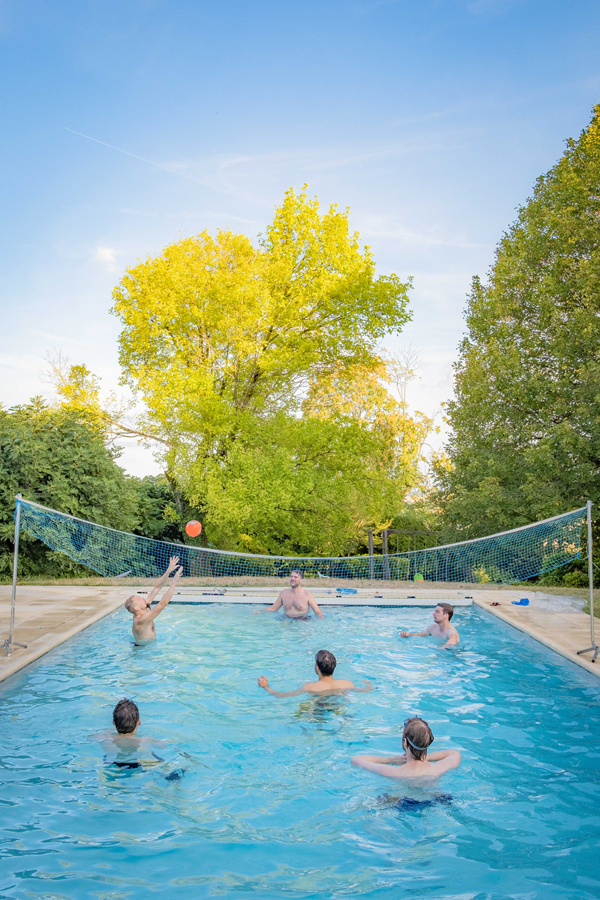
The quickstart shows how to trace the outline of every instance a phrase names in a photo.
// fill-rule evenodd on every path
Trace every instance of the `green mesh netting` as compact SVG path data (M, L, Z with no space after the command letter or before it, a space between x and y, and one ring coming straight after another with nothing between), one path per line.
M306 577L327 577L353 579L411 580L419 574L424 580L446 582L510 583L538 576L579 558L581 529L586 519L586 507L530 525L479 539L419 550L386 555L324 558L320 557L281 557L245 554L163 542L101 526L22 499L17 501L21 509L21 527L53 550L62 552L71 559L105 576L128 575L142 577L156 577L165 570L170 556L178 554L185 576L267 576L286 577L295 568L302 570Z

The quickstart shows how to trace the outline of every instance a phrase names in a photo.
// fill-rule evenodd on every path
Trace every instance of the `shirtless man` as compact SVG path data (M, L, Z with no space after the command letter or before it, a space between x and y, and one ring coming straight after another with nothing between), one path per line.
M162 763L163 759L155 754L152 748L166 746L164 741L146 737L137 737L137 730L141 723L138 706L133 700L125 698L118 702L113 711L113 723L116 729L116 733L112 732L98 733L90 736L89 740L98 741L102 746L105 753L105 761L120 768L140 768L144 764L154 764L158 761Z
M419 717L412 717L404 722L402 745L404 752L401 756L381 756L359 755L352 758L352 764L371 772L393 779L413 782L431 782L450 770L458 767L461 761L461 753L455 749L428 753L428 748L433 741L434 737L427 723Z
M306 692L320 696L338 693L345 691L366 692L372 690L372 685L368 680L364 681L365 686L361 688L357 687L349 680L332 678L337 662L335 656L327 650L320 650L315 656L315 670L319 681L306 683L298 689L286 692L279 692L270 687L266 676L260 676L257 684L273 695L279 697L287 697L296 696Z
M446 642L442 644L442 650L459 644L459 636L455 627L449 624L454 612L452 605L443 601L437 605L433 613L434 623L429 626L423 631L416 633L411 633L404 631L400 632L400 637L405 638L416 636L434 636L443 638Z
M157 582L153 590L147 595L133 594L125 603L125 607L133 616L132 630L135 644L140 645L146 644L156 639L154 620L164 609L172 597L177 583L183 572L182 566L178 568L179 557L171 557L166 571ZM165 594L152 610L150 606L173 570L175 574Z
M285 615L290 618L299 618L307 616L311 608L318 617L322 618L323 614L316 602L314 597L310 591L303 587L303 573L299 570L292 570L290 574L290 587L281 591L275 603L265 609L257 610L255 612L277 611L283 606Z

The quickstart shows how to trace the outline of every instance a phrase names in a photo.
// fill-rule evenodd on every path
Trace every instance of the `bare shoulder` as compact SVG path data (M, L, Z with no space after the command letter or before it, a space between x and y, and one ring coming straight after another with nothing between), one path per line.
M103 742L113 740L115 735L109 732L98 732L100 733L95 733L88 736L88 741Z

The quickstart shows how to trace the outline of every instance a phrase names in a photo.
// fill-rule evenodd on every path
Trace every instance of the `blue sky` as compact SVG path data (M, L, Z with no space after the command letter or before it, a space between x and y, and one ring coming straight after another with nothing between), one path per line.
M452 394L451 366L464 327L463 310L472 275L486 273L497 242L536 181L562 154L566 137L577 135L589 122L593 104L600 101L600 4L583 0L318 0L168 0L17 2L0 2L0 46L3 197L0 212L2 344L0 348L0 402L8 406L51 391L40 379L45 354L55 348L99 374L107 391L118 386L117 320L109 315L111 292L124 267L179 238L205 229L230 228L254 236L263 231L286 188L306 183L322 203L351 207L353 225L373 250L380 274L413 275L412 322L388 347L412 343L422 354L421 380L412 386L411 403L429 414ZM150 452L129 444L122 463L136 475L156 470Z

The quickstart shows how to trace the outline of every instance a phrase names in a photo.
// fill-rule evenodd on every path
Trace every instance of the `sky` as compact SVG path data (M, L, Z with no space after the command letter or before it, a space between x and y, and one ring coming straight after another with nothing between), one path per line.
M2 119L0 233L0 403L8 407L53 391L43 378L46 356L57 351L101 376L103 391L119 390L118 320L110 314L111 293L126 267L179 239L205 230L230 229L255 237L266 228L286 189L306 184L323 206L350 207L352 226L372 249L379 273L413 277L412 320L401 335L384 342L390 353L411 344L421 355L420 379L408 388L411 406L430 415L452 396L452 367L465 326L463 314L472 276L488 272L496 245L537 180L562 155L565 140L585 128L600 97L600 4L595 0L269 0L76 0L0 0L0 110ZM120 464L137 476L160 471L150 449L127 443Z

